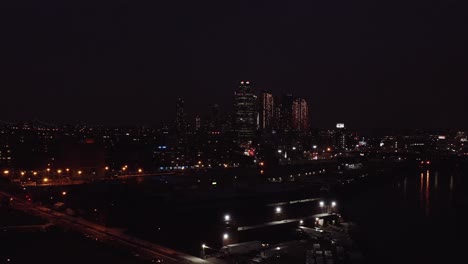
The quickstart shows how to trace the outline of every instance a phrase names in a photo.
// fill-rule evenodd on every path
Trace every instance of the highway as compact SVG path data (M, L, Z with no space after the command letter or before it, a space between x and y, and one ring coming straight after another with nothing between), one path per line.
M43 218L56 225L74 230L83 234L94 237L98 240L110 243L127 249L144 258L151 259L159 259L164 260L164 263L209 263L208 261L180 252L143 240L128 235L121 229L105 227L81 218L64 214L45 207L40 206L23 200L6 193L0 191L0 196L12 198L11 205L15 209L29 213Z

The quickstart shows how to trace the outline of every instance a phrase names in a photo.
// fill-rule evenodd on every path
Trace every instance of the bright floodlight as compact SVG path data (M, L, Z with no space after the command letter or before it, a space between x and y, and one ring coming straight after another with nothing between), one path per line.
M321 206L319 207L324 207L324 205L325 205L323 201L320 201L319 205Z
M303 224L303 220L300 220L299 224L300 222L301 226Z
M275 211L277 212L275 213L281 213L282 210L281 207L276 207Z
M276 247L276 250L280 250L280 247Z
M226 221L230 221L230 219L231 219L229 214L226 214L224 217L225 222Z
M206 248L206 244L202 244L202 248Z
M225 240L229 238L229 235L226 233L223 234L223 239L225 239Z
M335 207L336 206L336 202L333 201L331 204L332 207Z

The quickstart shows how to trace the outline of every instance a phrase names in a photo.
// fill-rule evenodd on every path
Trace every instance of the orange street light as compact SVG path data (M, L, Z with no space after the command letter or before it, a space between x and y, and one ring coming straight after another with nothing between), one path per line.
M8 175L10 173L9 170L5 170L2 172L6 175Z

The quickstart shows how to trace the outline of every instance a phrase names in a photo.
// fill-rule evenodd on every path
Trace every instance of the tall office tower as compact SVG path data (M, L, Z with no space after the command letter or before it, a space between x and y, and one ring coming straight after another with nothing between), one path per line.
M347 131L346 131L344 123L337 123L336 126L337 129L335 135L335 148L339 150L345 150L347 147Z
M186 120L186 116L184 106L184 101L182 98L178 98L176 108L176 126L178 131L180 132L185 131L187 127Z
M293 101L292 112L292 121L293 129L297 131L307 131L309 126L308 117L309 119L308 112L308 108L307 101L302 98L298 98Z
M198 116L196 116L195 119L195 130L200 130L201 126L201 118Z
M252 87L250 85L249 81L242 81L239 86L237 91L235 93L235 106L234 104L235 112L235 130L237 134L237 142L241 145L245 145L250 143L254 139L256 127L256 120L257 116L256 105L257 97L254 95Z
M260 128L263 129L270 129L273 127L274 109L274 102L273 95L267 91L263 91L261 95L261 106L260 104L261 109L260 116Z
M282 96L281 101L281 117L279 127L279 129L284 131L288 131L292 129L292 114L293 98L292 94L286 94Z
M210 115L210 124L209 122L210 130L213 131L220 131L221 129L221 110L219 105L217 104L215 104L211 106Z

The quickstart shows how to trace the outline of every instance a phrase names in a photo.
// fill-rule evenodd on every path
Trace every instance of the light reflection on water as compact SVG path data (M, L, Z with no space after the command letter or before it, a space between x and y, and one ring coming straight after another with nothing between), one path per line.
M409 176L404 177L397 185L398 189L403 195L404 198L410 202L412 198L411 197L418 199L418 204L425 216L429 217L433 213L434 205L438 211L438 209L444 210L453 208L456 189L457 176L453 174L443 173L428 170L419 174L419 178L413 178Z
M429 216L430 210L430 174L428 169L426 176L426 182L425 199L425 209L426 216Z

